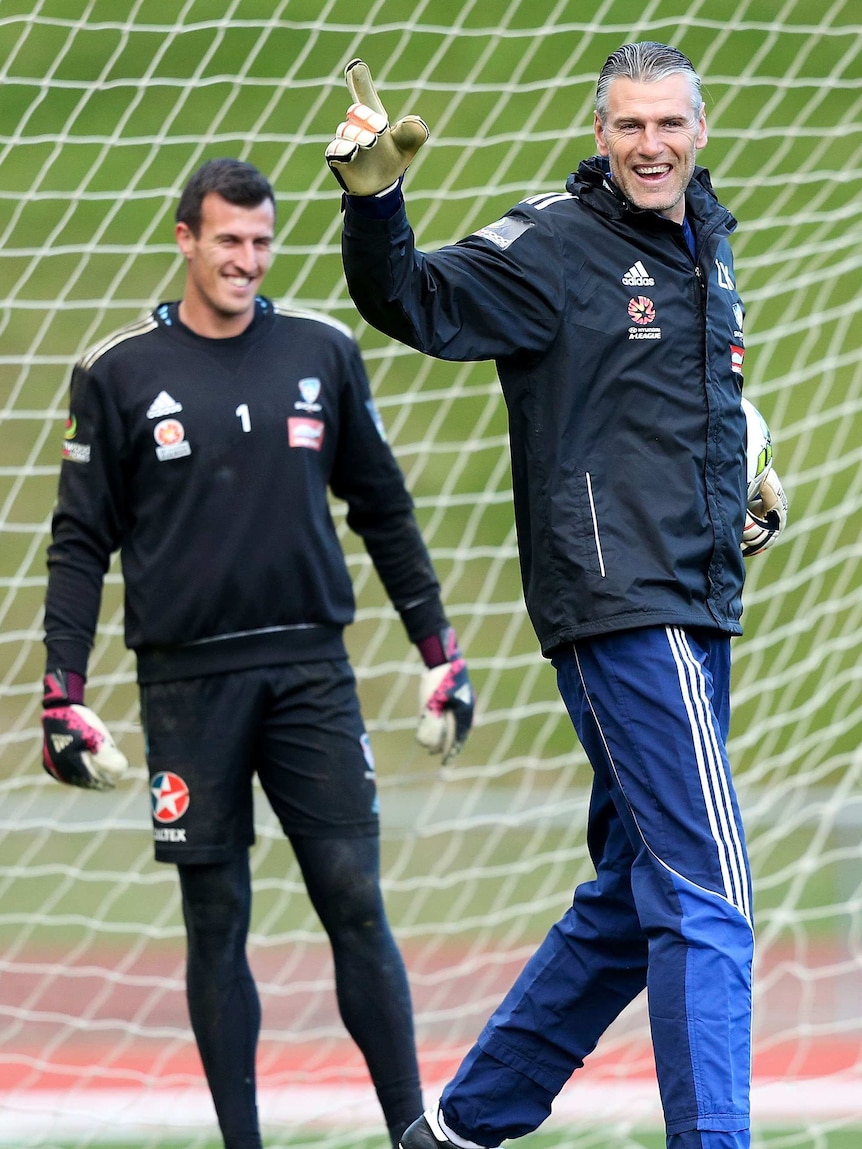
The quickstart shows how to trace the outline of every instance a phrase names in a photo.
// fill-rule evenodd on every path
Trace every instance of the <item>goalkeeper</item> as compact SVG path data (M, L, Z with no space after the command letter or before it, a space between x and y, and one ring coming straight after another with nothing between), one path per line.
M328 506L328 491L347 502L347 524L361 536L386 590L427 667L422 677L419 739L447 760L457 753L472 725L473 695L463 657L441 605L439 585L413 515L411 498L382 430L356 343L342 323L277 306L258 292L271 260L276 205L270 183L249 164L223 158L205 163L187 183L176 212L176 240L187 265L183 296L104 340L75 366L49 563L45 618L48 668L44 696L44 766L63 783L105 789L121 777L125 761L96 715L84 705L84 681L111 552L120 549L125 586L125 639L137 658L157 860L177 864L188 943L187 990L191 1020L227 1149L260 1149L254 1070L261 1009L245 953L251 902L249 849L253 842L252 778L255 773L295 852L311 899L332 944L338 1003L344 1023L364 1055L394 1144L422 1105L408 983L383 907L379 878L379 829L374 764L342 635L354 612L353 590Z
M344 190L343 260L350 293L369 323L413 348L447 360L495 360L508 409L515 512L526 603L543 651L555 667L561 693L595 773L586 835L597 877L582 886L490 1019L439 1100L404 1134L404 1149L491 1146L539 1127L555 1097L622 1009L646 987L669 1149L745 1149L749 1144L752 907L745 839L727 755L731 637L739 634L745 557L773 543L785 520L786 500L772 471L747 509L745 421L741 407L744 309L736 288L729 238L736 225L695 158L708 140L700 80L687 57L670 46L649 42L623 45L608 58L598 79L594 125L597 155L582 162L562 190L533 195L460 242L429 254L417 250L401 196L403 174L429 132L413 115L390 126L365 64L354 60L346 72L353 103L327 150L327 162Z

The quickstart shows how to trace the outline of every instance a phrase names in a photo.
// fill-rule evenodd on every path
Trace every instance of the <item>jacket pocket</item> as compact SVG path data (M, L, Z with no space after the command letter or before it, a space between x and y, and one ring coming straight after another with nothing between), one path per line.
M587 471L585 475L586 492L599 572L602 578L606 578L606 572L602 547L599 523L595 503L591 473Z

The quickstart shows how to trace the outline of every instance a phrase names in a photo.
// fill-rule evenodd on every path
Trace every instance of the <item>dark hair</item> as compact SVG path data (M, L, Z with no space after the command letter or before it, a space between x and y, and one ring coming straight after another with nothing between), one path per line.
M269 199L275 207L275 197L269 181L250 163L228 158L220 158L207 161L191 176L182 193L175 214L175 220L186 224L195 237L199 235L202 218L202 203L207 194L216 193L232 204L250 208L255 207Z
M624 77L637 82L655 82L677 73L685 75L689 81L694 115L698 115L702 105L701 80L688 57L676 48L658 42L647 41L624 44L608 57L599 75L596 91L596 112L600 122L604 123L608 112L608 92L614 79Z

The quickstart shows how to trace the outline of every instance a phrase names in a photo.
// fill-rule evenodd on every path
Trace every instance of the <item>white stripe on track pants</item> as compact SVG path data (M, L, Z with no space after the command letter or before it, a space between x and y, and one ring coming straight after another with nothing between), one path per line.
M744 1149L749 1143L752 930L750 877L743 832L725 747L729 725L730 639L719 632L650 626L582 640L554 657L560 691L594 771L587 836L597 878L577 888L572 906L552 928L489 1021L442 1096L442 1112L451 1131L483 1146L535 1130L548 1114L554 1098L622 1009L646 986L652 1037L669 1144L675 1148Z

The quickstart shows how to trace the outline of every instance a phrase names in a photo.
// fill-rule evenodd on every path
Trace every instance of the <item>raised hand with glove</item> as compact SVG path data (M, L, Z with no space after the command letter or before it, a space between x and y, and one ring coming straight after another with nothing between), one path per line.
M788 512L788 500L776 471L772 468L763 480L756 495L748 501L744 528L741 543L743 557L751 557L761 553L774 543L786 524Z
M354 59L345 67L345 77L353 102L348 110L346 120L339 125L334 138L326 148L325 156L333 175L345 191L355 196L375 196L393 189L429 135L427 125L417 116L407 115L391 126L385 109L377 93L368 67L362 60Z
M475 696L469 678L465 659L460 651L454 629L448 626L441 634L432 636L417 645L427 668L422 674L419 691L420 716L416 734L416 740L432 754L441 754L444 766L456 757L465 743L472 725L475 705Z
M83 788L102 790L112 789L128 768L127 759L116 746L110 734L99 717L83 703L84 681L81 675L59 669L47 671L44 680L42 724L43 730L43 766L49 774L60 782Z

